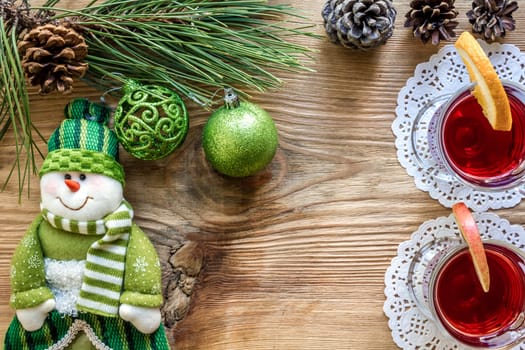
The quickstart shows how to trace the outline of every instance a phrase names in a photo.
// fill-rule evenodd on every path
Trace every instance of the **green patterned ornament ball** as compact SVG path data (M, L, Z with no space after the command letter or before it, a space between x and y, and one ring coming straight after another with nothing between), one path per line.
M212 114L203 129L202 144L206 158L213 168L222 174L233 177L244 177L253 175L266 167L274 157L278 144L278 134L274 121L266 111L257 105L246 101L239 101L237 95L230 89L226 89L225 104Z
M146 160L154 160L164 158L176 150L185 140L189 127L189 120L186 108L181 98L174 92L166 88L155 85L143 85L133 80L129 80L123 87L124 94L117 105L114 115L114 129L117 136L124 149L129 153L139 159Z

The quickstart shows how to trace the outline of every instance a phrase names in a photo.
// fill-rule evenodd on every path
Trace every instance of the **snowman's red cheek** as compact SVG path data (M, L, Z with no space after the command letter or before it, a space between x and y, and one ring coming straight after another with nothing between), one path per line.
M99 176L90 176L89 179L89 185L94 188L99 188L105 184L104 180Z
M46 194L53 195L53 196L58 194L58 184L55 182L46 182L42 188L42 191L46 193Z
M114 181L114 180L102 177L98 177L91 179L82 185L86 186L86 192L93 194L112 193L116 187L121 186L120 183Z

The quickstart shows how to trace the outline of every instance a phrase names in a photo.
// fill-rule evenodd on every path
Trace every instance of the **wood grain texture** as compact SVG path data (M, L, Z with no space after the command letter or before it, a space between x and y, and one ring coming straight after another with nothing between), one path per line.
M209 113L190 105L190 132L182 148L167 159L151 162L132 159L123 152L121 161L126 171L126 197L134 205L138 223L154 241L162 258L166 284L192 269L198 268L199 274L189 272L179 281L192 291L190 299L179 293L171 301L175 303L187 302L187 312L168 332L174 349L238 350L251 349L395 349L383 310L384 273L399 245L424 221L449 214L449 210L416 188L412 179L398 163L391 126L395 113L397 95L418 64L425 61L442 46L422 45L403 24L409 3L394 2L398 12L394 34L386 45L367 53L348 50L329 42L324 35L321 16L322 0L303 1L290 0L312 22L321 39L299 38L295 40L315 49L314 60L309 65L316 72L301 74L285 74L283 88L253 96L252 101L259 104L274 117L279 131L280 144L276 157L268 168L256 176L244 179L228 179L217 174L206 164L201 147L201 131ZM4 333L14 313L9 307L9 261L14 248L38 211L38 179L32 178L31 198L19 202L14 181L0 195L0 335ZM62 108L69 100L57 95L42 97L34 93L31 97L34 123L47 137L62 119ZM13 160L13 139L6 138L0 145L0 178L5 179ZM517 29L504 40L525 50L525 11L520 8L516 13ZM524 222L523 203L514 208L497 211L513 223ZM457 32L470 29L465 14L471 2L457 4L459 25ZM184 261L193 256L195 265L177 270L177 252L189 243ZM71 97L99 98L100 93L80 83Z

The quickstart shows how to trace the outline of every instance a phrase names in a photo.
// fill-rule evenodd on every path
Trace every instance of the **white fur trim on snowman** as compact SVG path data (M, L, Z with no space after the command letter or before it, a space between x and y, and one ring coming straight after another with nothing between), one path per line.
M82 284L83 272L85 268L86 260L60 260L44 258L46 281L49 287L55 296L56 304L56 309L59 313L77 317L78 313L76 306Z

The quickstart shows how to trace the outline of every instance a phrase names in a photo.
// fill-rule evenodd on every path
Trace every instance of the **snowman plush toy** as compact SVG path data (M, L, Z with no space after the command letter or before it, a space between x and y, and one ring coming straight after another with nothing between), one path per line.
M78 98L66 107L66 118L50 137L48 144L48 154L40 170L41 212L31 225L15 251L11 267L11 283L12 293L10 304L17 312L5 336L5 350L84 349L126 350L169 349L161 318L160 307L162 303L160 263L154 247L142 230L133 223L133 209L123 197L124 171L118 160L118 139L107 125L110 114L109 108Z

